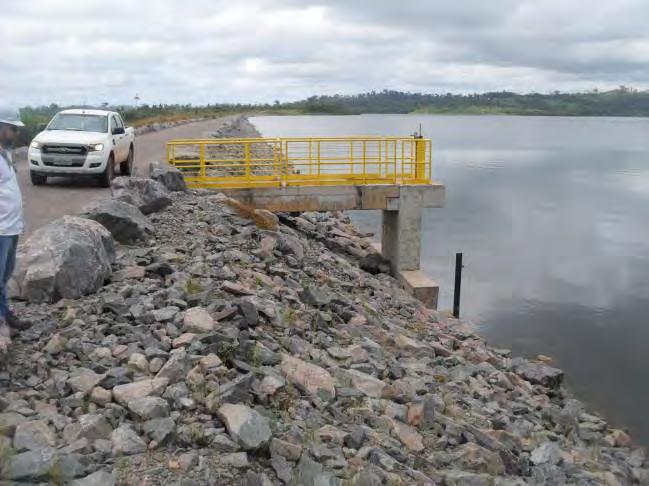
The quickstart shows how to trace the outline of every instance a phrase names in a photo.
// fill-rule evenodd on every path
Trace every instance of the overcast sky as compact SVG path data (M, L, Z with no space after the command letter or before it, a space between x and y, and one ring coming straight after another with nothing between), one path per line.
M107 0L3 0L0 9L0 103L18 106L28 104L131 103L137 92L143 102L258 102L299 99L315 94L353 93L384 88L428 92L478 92L490 90L534 91L604 89L624 84L640 88L649 88L649 0L327 0Z

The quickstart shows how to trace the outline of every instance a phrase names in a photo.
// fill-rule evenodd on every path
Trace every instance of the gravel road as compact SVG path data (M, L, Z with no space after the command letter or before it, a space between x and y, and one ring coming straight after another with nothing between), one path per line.
M75 214L87 205L93 202L109 196L110 189L101 188L91 179L80 178L76 180L69 178L50 179L46 186L35 187L30 182L26 162L21 159L18 163L19 180L23 195L27 234L55 219L67 214ZM166 155L166 142L173 139L184 138L198 138L205 137L207 133L214 131L231 117L225 117L212 120L196 122L138 136L136 142L135 172L143 174L148 173L148 162L155 160L163 160Z

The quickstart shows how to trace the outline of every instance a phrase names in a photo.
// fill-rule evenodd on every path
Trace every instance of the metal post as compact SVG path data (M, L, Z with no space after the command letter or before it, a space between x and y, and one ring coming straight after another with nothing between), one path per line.
M461 283L463 264L463 253L456 253L455 276L454 299L453 311L453 315L456 319L460 317L460 311Z
M426 140L420 135L414 137L415 139L415 177L416 181L421 181L425 179L426 153Z

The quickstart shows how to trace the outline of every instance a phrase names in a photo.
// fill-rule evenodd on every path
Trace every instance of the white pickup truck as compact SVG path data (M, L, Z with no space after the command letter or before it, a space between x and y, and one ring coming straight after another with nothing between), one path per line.
M129 175L132 170L134 155L134 128L126 128L120 114L109 111L85 109L73 109L62 111L55 115L46 128L35 137L29 146L28 157L31 182L35 185L44 185L49 177L92 176L98 179L102 187L109 187L118 164L121 175Z

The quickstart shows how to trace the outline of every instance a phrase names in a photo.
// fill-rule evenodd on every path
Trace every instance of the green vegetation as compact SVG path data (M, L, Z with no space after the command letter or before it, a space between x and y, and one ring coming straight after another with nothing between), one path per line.
M350 96L328 96L312 97L306 100L280 106L307 113L346 114L375 113L430 113L453 114L497 114L563 116L649 116L649 91L637 91L623 86L619 89L605 92L538 94L540 93L520 94L509 92L497 92L464 95L450 94L427 94L392 91L373 92Z
M281 114L285 115L306 114L346 115L369 113L382 114L396 113L465 114L477 115L488 114L562 116L624 116L649 117L649 91L640 91L622 86L618 89L605 92L564 93L556 92L549 94L532 93L524 94L503 91L478 94L428 94L393 91L388 90L351 95L315 96L296 102L265 104L215 104L202 106L182 105L172 105L110 106L104 103L100 108L119 110L128 125L140 126L155 122L174 121L197 118L206 118L238 113L253 114ZM22 143L27 143L56 112L64 108L57 105L39 107L25 107L20 112L27 127L22 134Z

